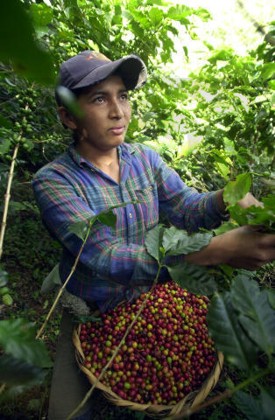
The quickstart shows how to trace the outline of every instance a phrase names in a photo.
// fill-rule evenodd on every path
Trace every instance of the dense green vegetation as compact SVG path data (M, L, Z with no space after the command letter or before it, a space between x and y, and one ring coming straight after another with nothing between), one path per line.
M111 1L67 0L35 1L5 0L1 6L0 25L0 191L1 195L0 288L1 301L0 342L2 353L0 360L0 403L7 418L20 414L28 418L42 418L47 400L48 381L58 328L59 310L55 312L40 341L35 339L36 333L45 318L54 296L40 296L41 282L58 261L60 247L47 233L41 222L33 197L30 183L34 172L65 149L70 140L69 135L57 119L53 91L57 69L63 60L83 49L96 49L113 59L133 52L139 54L148 66L149 80L143 89L132 94L133 118L128 134L128 141L144 142L159 151L168 164L175 168L186 182L202 191L219 188L226 184L232 219L230 224L262 223L268 231L274 230L275 147L274 143L275 93L275 22L270 22L268 33L256 49L241 58L230 48L215 50L210 45L207 63L183 80L171 71L176 38L183 29L194 36L193 16L205 21L209 18L208 10L191 8L172 2L143 0ZM219 386L220 402L201 412L202 418L225 418L229 407L230 418L271 419L275 412L274 357L275 350L274 299L275 266L271 264L253 274L220 266L214 273L183 266L173 274L178 281L188 274L190 288L200 285L197 291L215 295L209 317L210 329L226 359L223 377ZM165 253L174 254L187 247L186 236L162 228L147 239L148 249L160 264ZM242 214L236 209L233 189L241 196L249 189L265 204L265 209ZM188 59L188 47L182 44L186 59L185 66ZM222 399L232 393L234 397L222 404ZM34 385L40 391L30 398ZM206 233L196 240L198 248L202 238Z

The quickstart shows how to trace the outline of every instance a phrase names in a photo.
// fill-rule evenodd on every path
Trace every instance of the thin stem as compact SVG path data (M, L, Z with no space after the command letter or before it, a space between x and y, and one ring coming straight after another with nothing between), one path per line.
M83 242L69 274L59 291L47 315L44 322L38 332L36 336L36 339L40 338L48 322L58 303L62 294L64 291L69 281L76 269L79 260L90 233L91 228L91 224L90 224Z
M3 247L5 232L7 224L7 218L9 205L11 194L10 194L12 182L14 174L15 162L17 157L19 146L19 140L14 149L13 155L10 167L9 175L8 180L6 192L5 196L5 200L3 213L1 226L0 235L0 261L3 253ZM21 134L20 137L21 139Z
M105 373L112 363L114 359L118 353L126 338L143 310L157 283L160 273L162 266L163 265L159 264L158 270L152 286L146 297L142 303L137 313L132 321L128 327L121 340L117 347L115 349L110 359L104 367L94 383L78 406L76 407L74 411L70 413L66 420L69 420L73 418L85 404L91 396L98 383L103 377Z

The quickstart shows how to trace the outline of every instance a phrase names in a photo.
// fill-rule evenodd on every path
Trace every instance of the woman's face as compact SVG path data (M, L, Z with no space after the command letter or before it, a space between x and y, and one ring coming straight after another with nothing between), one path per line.
M119 145L124 142L131 116L131 108L128 97L128 93L121 78L117 76L111 76L102 82L92 87L79 96L77 101L83 113L83 118L75 120L76 129L80 134L78 145L81 147L81 142L85 142L85 147L90 146L103 152L115 148Z

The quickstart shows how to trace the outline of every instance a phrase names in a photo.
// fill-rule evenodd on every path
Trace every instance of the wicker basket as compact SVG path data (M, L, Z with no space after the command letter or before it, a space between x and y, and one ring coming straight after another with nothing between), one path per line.
M73 341L76 351L76 359L80 368L88 378L89 381L93 386L97 381L96 388L102 391L107 400L115 405L127 408L131 410L142 412L148 416L155 418L159 418L172 419L187 412L191 408L203 402L216 385L219 379L223 364L223 354L220 352L217 353L217 360L215 365L211 372L198 391L192 392L186 396L176 404L172 405L142 404L131 401L125 400L120 397L96 378L83 364L85 357L81 347L80 338L79 339L80 326L74 330L73 337Z

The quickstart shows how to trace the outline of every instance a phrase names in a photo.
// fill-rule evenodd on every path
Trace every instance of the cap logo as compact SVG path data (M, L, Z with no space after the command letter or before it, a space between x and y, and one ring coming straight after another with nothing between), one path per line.
M97 52L92 52L84 58L88 61L89 61L94 59L106 61L110 61L106 56L101 53Z

